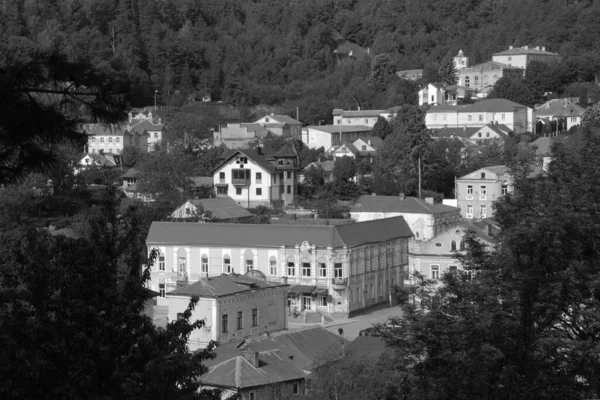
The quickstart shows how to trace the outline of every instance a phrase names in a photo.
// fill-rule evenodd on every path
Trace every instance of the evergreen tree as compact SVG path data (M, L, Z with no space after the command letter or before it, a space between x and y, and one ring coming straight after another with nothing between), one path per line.
M441 62L438 71L439 82L448 85L457 85L457 70L452 55L449 53Z

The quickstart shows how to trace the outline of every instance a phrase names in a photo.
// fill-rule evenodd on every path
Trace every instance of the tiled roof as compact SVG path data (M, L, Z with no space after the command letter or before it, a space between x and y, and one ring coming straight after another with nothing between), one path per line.
M287 287L287 284L273 282L269 282L259 279L252 278L242 275L221 275L208 278L204 277L197 281L188 285L180 287L168 293L170 295L186 296L204 298L214 298L236 294L254 290L258 290L268 288Z
M449 138L454 136L466 139L468 138L479 130L479 128L470 128L457 127L453 128L444 128L434 131L434 136L440 138Z
M108 157L104 155L96 153L89 153L88 155L93 161L96 166L105 167L114 167L117 165L114 159Z
M509 170L509 168L507 166L503 165L497 165L499 166L495 166L485 167L481 169L485 169L498 175L507 173Z
M358 132L368 132L372 130L372 127L365 126L361 125L318 125L316 126L310 126L307 128L318 130L325 132L334 134L335 133L343 132L347 133Z
M163 127L163 124L155 124L148 120L144 120L132 126L132 129L137 131L139 132L143 132L144 130L149 131L162 131Z
M110 136L108 135L117 136L123 136L125 132L121 127L114 125L97 124L86 134L89 136L97 135L104 136Z
M525 54L538 55L549 55L558 56L559 54L546 51L534 48L515 47L515 48L510 49L493 54L494 56L507 55L521 55Z
M491 123L486 125L486 126L497 134L501 137L505 139L509 137L509 132L513 132L507 126L502 124L501 126L500 124L496 125ZM481 128L476 131L483 129Z
M253 214L248 211L233 200L230 196L225 197L221 197L205 199L190 200L190 202L196 206L201 206L206 211L210 211L213 217L218 220L224 220L253 217Z
M412 236L412 232L402 217L397 217L337 226L308 226L265 224L240 224L218 223L196 224L173 222L153 222L147 237L148 245L165 244L224 246L271 247L292 246L306 241L320 248L332 247L339 248L345 245L353 246L381 241L387 241L395 238Z
M271 162L267 160L267 156L263 154L265 153L259 155L256 150L246 149L234 149L224 152L220 157L222 161L219 165L212 170L213 173L226 163L233 157L238 154L244 155L263 168L269 172L271 172L274 170L274 166Z
M303 170L307 170L313 167L317 168L318 167L322 168L324 172L332 172L334 167L335 162L331 160L328 160L324 161L320 161L314 162L308 165Z
M288 142L278 151L273 155L274 158L281 157L296 157L298 156L298 152L294 144L290 142Z
M471 105L466 106L462 108L461 112L484 112L488 111L503 112L513 112L515 108L526 108L526 106L504 99L495 98L497 99L487 99L479 101Z
M568 99L554 99L547 102L540 106L536 110L536 116L541 117L579 117L584 111L584 109L578 105L574 103Z
M351 224L355 222L351 219L331 218L300 218L296 219L282 218L277 219L271 219L271 224L276 224L299 225L340 225Z
M292 125L302 125L302 123L291 117L286 115L279 115L276 114L272 115L267 116L281 123L286 123Z
M431 214L458 211L458 208L440 204L431 204L421 199L413 197L407 197L404 199L398 196L381 196L363 195L356 201L355 205L351 208L351 212L386 212L409 213L418 213ZM384 218L376 221L387 220L391 218Z
M381 138L374 136L369 136L371 137L366 137L358 139L353 143L356 143L357 141L361 141L377 150L378 149L383 145L383 141Z
M334 152L335 153L339 152L337 151L343 148L346 148L351 154L356 155L358 154L358 150L353 144L349 143L345 144L343 144L338 147ZM339 153L343 154L346 152L341 151Z

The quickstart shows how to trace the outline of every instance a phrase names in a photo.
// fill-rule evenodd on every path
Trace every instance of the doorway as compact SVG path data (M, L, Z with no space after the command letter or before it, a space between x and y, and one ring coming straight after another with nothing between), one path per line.
M309 296L303 296L302 301L302 309L305 310L311 310L311 297Z

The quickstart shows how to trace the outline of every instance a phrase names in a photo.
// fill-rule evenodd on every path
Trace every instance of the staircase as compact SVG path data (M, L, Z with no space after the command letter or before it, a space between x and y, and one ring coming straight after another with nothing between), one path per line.
M324 323L324 324L328 324L334 321L329 314L330 313L319 311L316 312L321 315L323 317Z

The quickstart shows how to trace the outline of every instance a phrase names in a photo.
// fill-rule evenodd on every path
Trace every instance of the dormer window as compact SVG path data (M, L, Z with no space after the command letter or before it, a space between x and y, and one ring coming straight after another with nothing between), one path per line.
M481 172L481 179L486 179L485 176L485 172Z
M239 164L244 164L248 163L247 157L241 156L236 158L236 163Z

